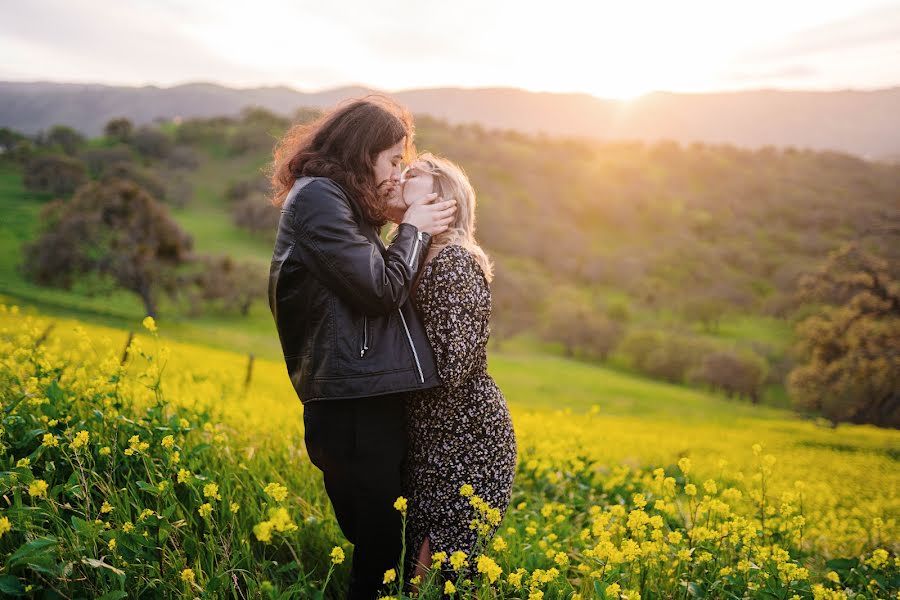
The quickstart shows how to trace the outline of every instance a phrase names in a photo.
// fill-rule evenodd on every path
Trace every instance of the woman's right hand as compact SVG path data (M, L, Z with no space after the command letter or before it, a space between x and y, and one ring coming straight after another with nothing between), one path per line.
M444 201L440 199L436 193L431 193L413 202L408 208L401 222L413 224L417 229L433 236L445 232L456 217L456 200L452 199Z

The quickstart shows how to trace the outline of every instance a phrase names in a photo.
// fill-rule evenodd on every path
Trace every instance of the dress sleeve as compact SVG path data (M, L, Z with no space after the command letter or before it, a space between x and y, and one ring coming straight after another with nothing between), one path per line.
M491 308L490 290L479 265L468 251L459 246L450 246L433 259L430 289L427 296L421 304L421 309L425 314L424 325L435 355L439 375L443 385L453 387L462 384L480 362L480 358L485 349L489 334L489 323Z

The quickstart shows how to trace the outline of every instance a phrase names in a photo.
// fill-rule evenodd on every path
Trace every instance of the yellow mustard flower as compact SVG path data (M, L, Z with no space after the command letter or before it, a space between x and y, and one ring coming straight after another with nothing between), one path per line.
M157 326L155 320L152 316L146 316L142 321L142 326L152 333L157 333Z
M46 481L39 479L35 479L29 486L28 490L29 496L34 497L46 497L47 492L49 487Z
M280 484L276 482L272 482L265 486L264 492L278 502L283 501L286 497L288 492L287 487Z

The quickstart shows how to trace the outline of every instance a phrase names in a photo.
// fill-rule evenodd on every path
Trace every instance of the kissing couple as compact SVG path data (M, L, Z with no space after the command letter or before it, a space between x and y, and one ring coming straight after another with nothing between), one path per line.
M413 120L407 110L386 96L369 96L339 105L311 123L292 126L275 148L272 174L273 202L282 209L269 274L268 296L290 379L303 406L305 444L311 462L322 471L326 490L342 532L354 546L348 598L371 600L378 595L385 573L399 564L403 542L400 513L393 505L399 496L407 498L406 563L401 571L414 579L446 566L433 558L464 551L468 557L494 534L508 506L517 459L516 439L505 398L487 370L492 264L475 237L476 193L461 167L442 157L415 153ZM494 510L481 532L469 526L478 514L469 497L473 492ZM392 222L387 244L381 233Z

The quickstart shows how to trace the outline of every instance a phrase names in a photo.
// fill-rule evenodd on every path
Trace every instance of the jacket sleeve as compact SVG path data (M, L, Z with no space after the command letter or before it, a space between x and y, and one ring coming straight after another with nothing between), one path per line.
M317 179L301 190L294 206L294 217L296 237L294 252L313 275L345 301L362 313L372 315L386 314L400 306L408 297L411 284L431 237L407 222L400 224L397 235L383 255L380 247L370 241L362 232L350 205L350 201L336 184Z
M488 341L491 306L490 290L480 267L470 253L460 246L450 246L435 257L427 297L419 297L421 311L428 314L423 322L435 356L439 376L443 386L455 387L465 382L477 365Z

